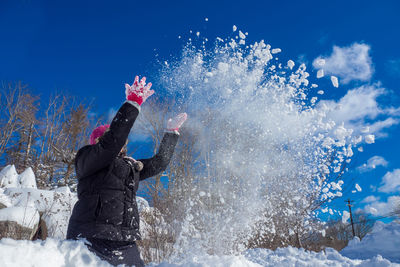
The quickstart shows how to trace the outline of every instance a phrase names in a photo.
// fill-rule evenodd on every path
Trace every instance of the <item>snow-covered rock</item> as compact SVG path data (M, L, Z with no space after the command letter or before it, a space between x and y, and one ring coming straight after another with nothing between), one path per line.
M344 256L355 259L368 259L378 255L382 256L390 261L400 263L400 223L392 222L388 224L379 221L375 223L375 224L371 233L367 234L361 241L357 238L356 238L349 242L348 246L340 252Z
M28 168L18 176L19 187L24 188L37 188L36 179L33 171L31 167Z
M7 207L9 208L0 209L0 238L27 239L31 240L38 228L40 217L38 212L36 209L29 207Z
M18 174L16 170L14 165L7 165L0 173L0 187L6 188L11 187L19 187L18 176Z
M33 172L32 168L28 167L25 171L18 175L14 165L9 165L5 167L4 167L2 171L0 173L0 187L5 188L37 188L35 176Z
M0 209L0 222L14 222L23 227L30 229L35 229L39 222L41 216L46 225L49 236L59 238L65 238L67 228L72 209L77 199L76 193L72 193L68 187L63 187L52 190L43 190L37 189L35 176L31 168L28 168L18 176L14 165L9 165L0 172L0 183L2 188L0 188L0 203L7 208Z
M0 222L3 221L11 221L16 222L20 225L24 227L33 229L34 228L38 225L39 221L39 215L38 211L34 208L28 207L7 207L9 208L0 209Z
M57 238L65 238L67 228L72 209L77 199L76 193L72 193L68 188L59 188L55 190L43 190L31 188L7 188L1 195L8 197L13 207L21 207L23 208L28 207L34 209L42 214L42 218L46 224L49 236Z

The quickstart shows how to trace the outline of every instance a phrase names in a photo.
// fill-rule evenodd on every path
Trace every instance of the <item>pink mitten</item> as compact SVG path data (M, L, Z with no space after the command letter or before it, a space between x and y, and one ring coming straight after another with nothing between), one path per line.
M136 76L134 82L131 86L129 84L125 84L126 92L125 90L127 100L130 101L136 102L139 106L144 102L145 102L147 98L151 96L154 92L154 90L150 90L152 83L148 83L147 86L145 82L147 77L143 77L139 83L139 78L140 77Z
M170 118L167 122L167 131L178 131L179 129L186 120L187 118L187 114L185 113L181 113L179 114L173 118Z

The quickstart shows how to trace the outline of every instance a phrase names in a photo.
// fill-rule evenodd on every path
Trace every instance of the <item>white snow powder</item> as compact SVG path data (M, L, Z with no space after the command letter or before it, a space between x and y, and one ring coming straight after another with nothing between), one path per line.
M320 68L324 66L326 62L325 59L321 58L317 58L319 59L316 59L315 64L317 68Z
M279 48L275 48L271 50L271 52L272 54L276 54L281 52L281 49Z
M362 191L362 189L356 182L355 187L358 192L360 192Z
M337 88L339 87L339 85L338 78L335 76L331 76L331 81L333 86Z
M365 138L365 142L368 144L371 144L375 142L375 136L372 134L368 134L370 135L365 135L364 140Z
M324 71L325 70L321 69L317 71L317 77L318 79L324 77Z
M288 60L287 65L290 69L294 69L292 68L296 65L295 64L293 60Z

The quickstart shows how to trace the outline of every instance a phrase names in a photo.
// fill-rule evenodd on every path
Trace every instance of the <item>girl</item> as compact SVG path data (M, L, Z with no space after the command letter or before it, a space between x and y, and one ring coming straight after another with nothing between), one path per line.
M114 265L125 264L131 266L144 266L135 241L141 239L139 228L139 215L136 200L136 193L140 181L164 171L169 163L179 136L178 130L187 118L186 113L181 113L177 117L168 120L166 131L160 145L158 153L150 159L135 160L126 156L126 146L129 133L140 111L140 107L154 92L151 88L151 83L145 84L146 78L142 78L140 82L137 75L132 86L126 84L126 101L120 108L110 125L103 125L95 129L90 136L90 144L81 148L76 155L75 162L76 173L78 180L78 200L74 207L68 226L67 239L86 238L89 249L102 259Z

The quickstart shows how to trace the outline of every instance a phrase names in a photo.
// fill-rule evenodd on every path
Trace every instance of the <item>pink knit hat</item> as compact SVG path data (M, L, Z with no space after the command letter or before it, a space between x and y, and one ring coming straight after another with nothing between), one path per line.
M96 139L102 136L106 130L111 126L107 124L104 125L102 125L94 129L90 136L90 144L93 145L96 143Z

